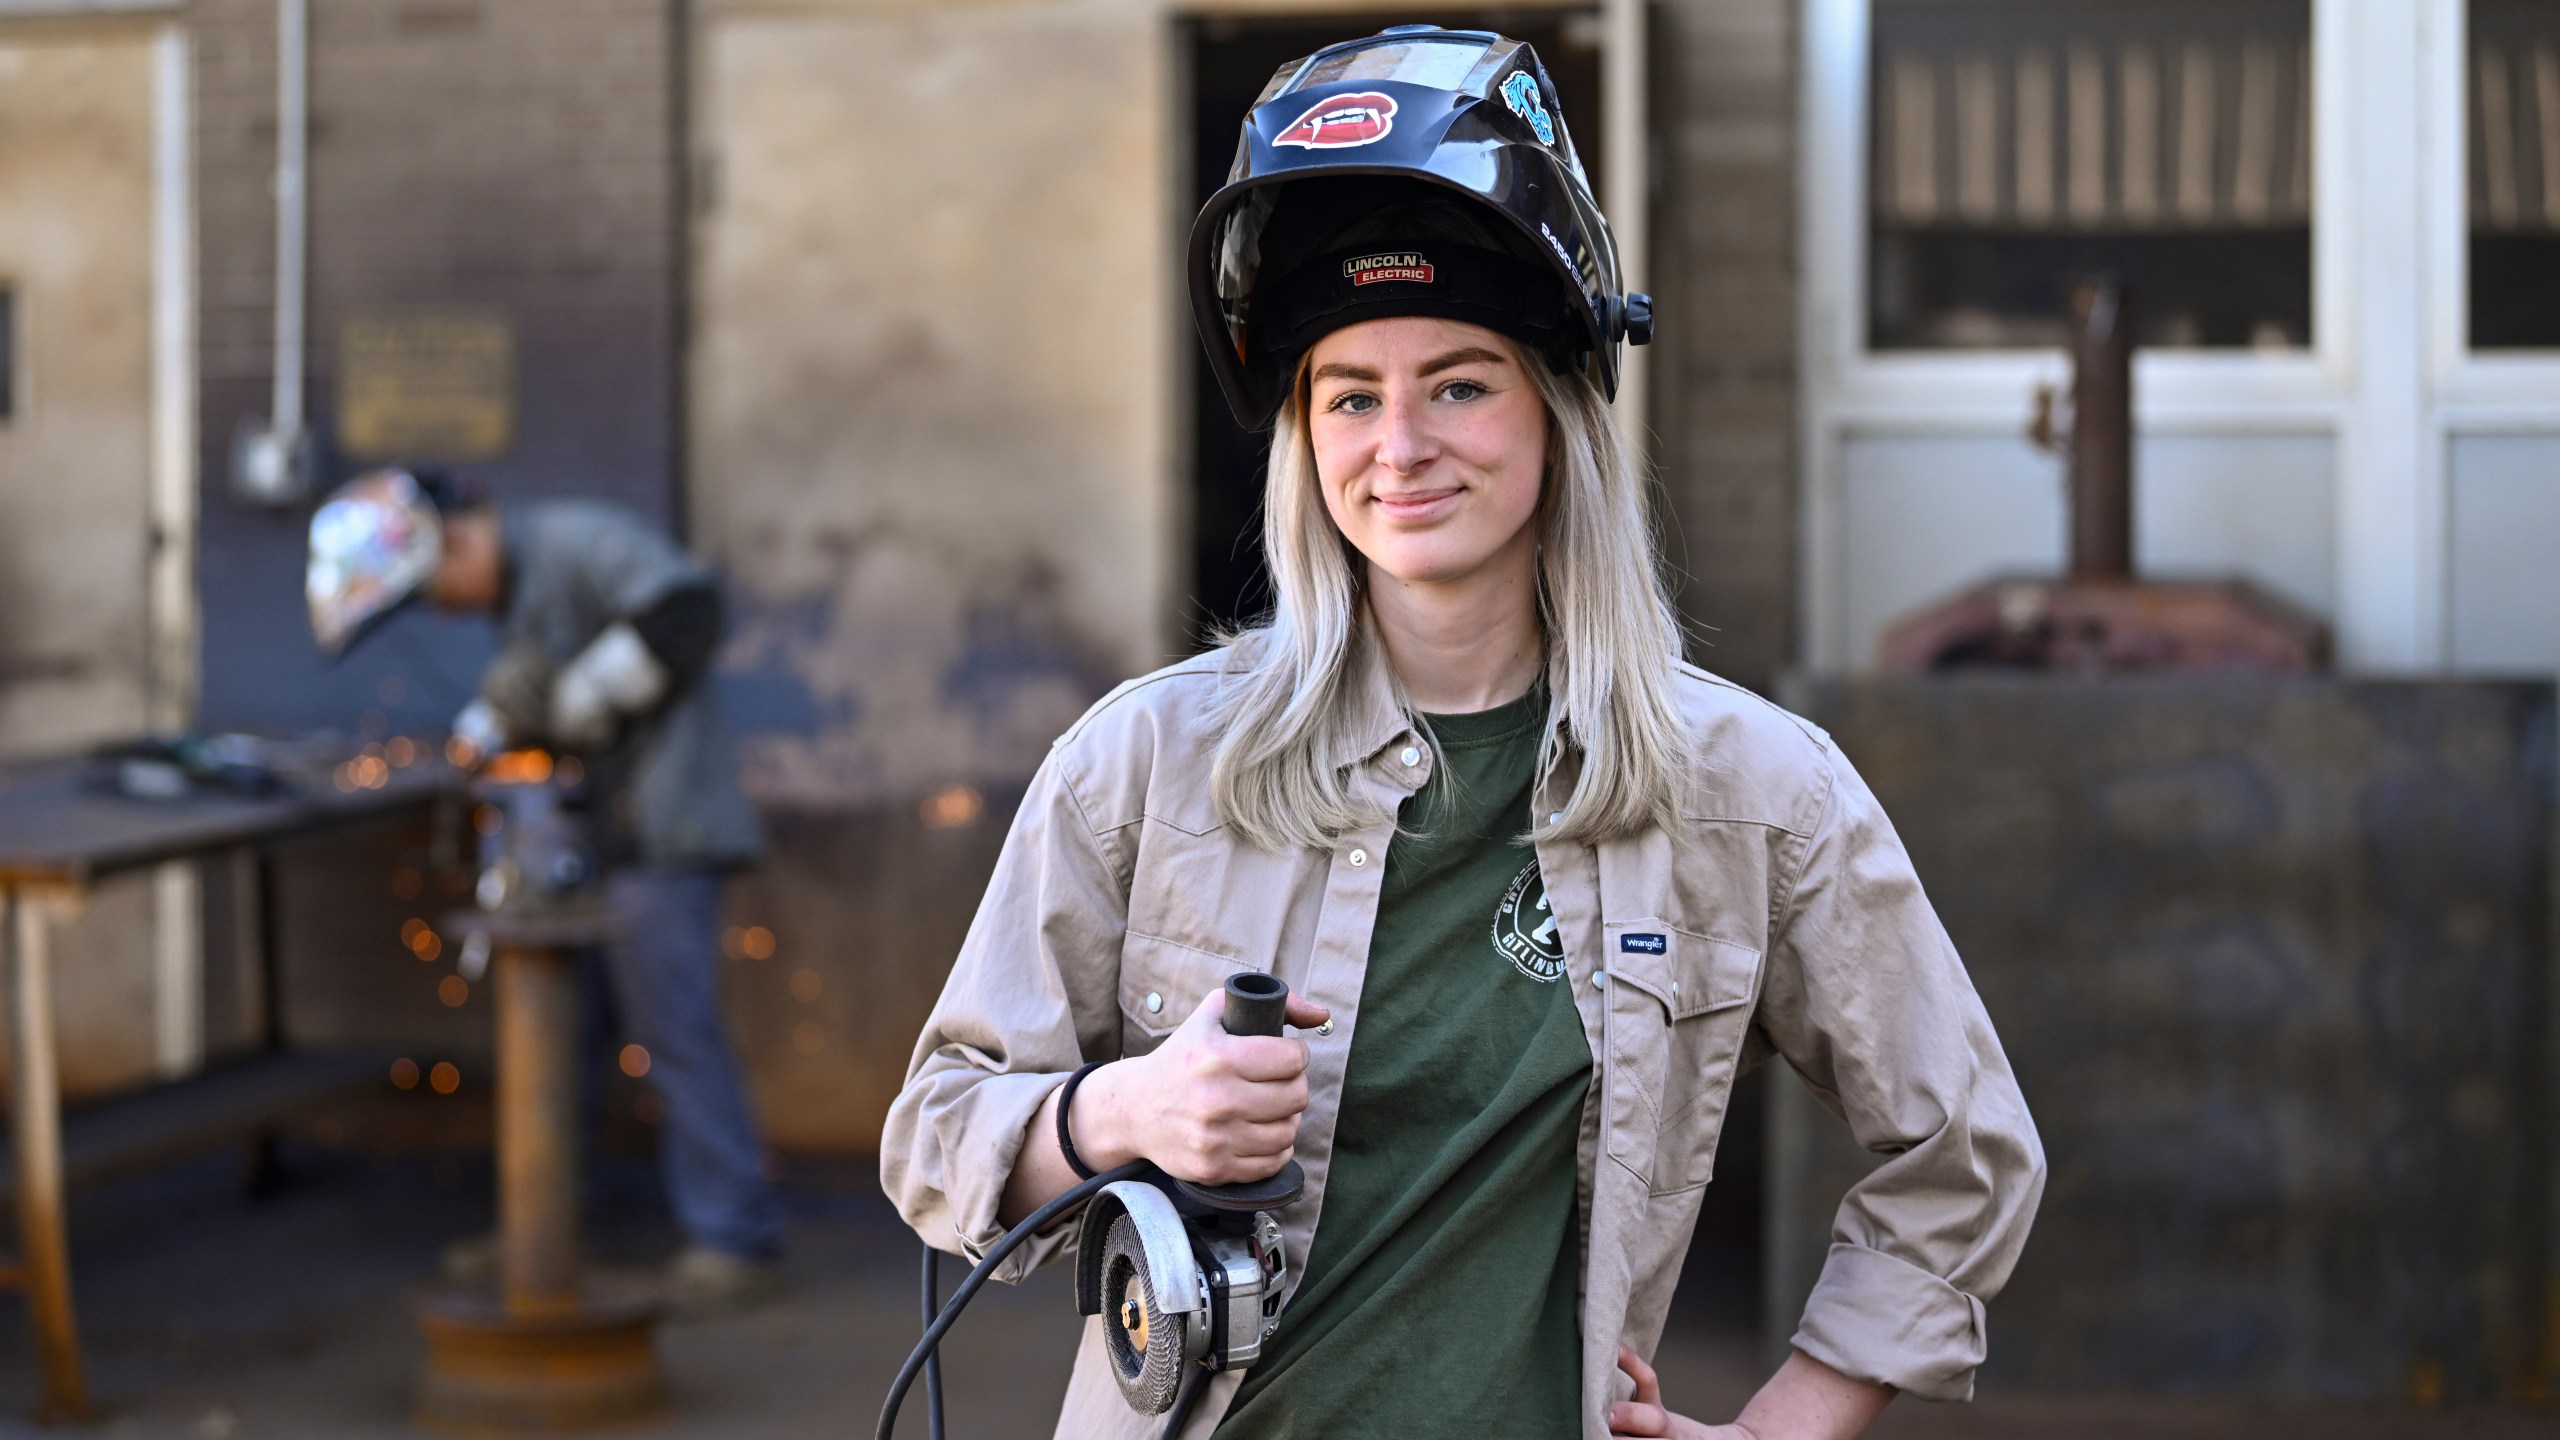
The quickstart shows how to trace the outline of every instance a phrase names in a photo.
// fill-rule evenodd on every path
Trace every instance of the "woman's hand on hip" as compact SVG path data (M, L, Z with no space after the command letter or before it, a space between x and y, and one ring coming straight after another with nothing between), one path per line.
M1856 1440L1890 1401L1896 1392L1882 1385L1855 1380L1800 1351L1794 1351L1731 1425L1712 1426L1672 1413L1662 1404L1657 1373L1623 1343L1617 1363L1635 1382L1635 1396L1610 1408L1609 1421L1612 1436L1669 1437L1673 1440Z
M1633 1378L1636 1390L1631 1400L1614 1403L1609 1412L1610 1434L1614 1437L1667 1437L1671 1440L1757 1440L1749 1431L1740 1426L1711 1426L1669 1411L1662 1403L1657 1372L1623 1343L1618 1354L1618 1367Z
M1098 1069L1079 1089L1070 1122L1079 1154L1097 1171L1143 1157L1177 1178L1206 1185L1264 1179L1289 1162L1307 1100L1308 1046L1294 1037L1233 1036L1223 1031L1224 990L1213 991L1155 1051ZM1301 1029L1325 1023L1330 1010L1292 993L1287 1003L1286 1023Z

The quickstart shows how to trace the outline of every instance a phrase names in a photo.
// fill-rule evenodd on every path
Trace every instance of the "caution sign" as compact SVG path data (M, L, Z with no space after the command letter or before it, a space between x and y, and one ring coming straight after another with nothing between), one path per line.
M505 315L490 311L440 310L357 314L344 325L337 367L337 451L357 461L486 461L502 457L513 444L516 387L513 326Z

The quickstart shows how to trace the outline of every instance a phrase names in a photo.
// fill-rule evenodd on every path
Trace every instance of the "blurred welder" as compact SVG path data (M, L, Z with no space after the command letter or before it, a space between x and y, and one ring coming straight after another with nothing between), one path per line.
M476 504L398 470L377 470L348 483L313 515L307 590L316 640L333 657L411 598L427 598L439 609L494 617L500 649L453 728L457 739L481 756L532 745L578 757L593 787L606 900L626 938L607 950L606 965L622 1026L650 1055L649 1080L663 1099L662 1163L672 1205L687 1242L667 1276L677 1306L698 1312L731 1307L771 1290L781 1237L777 1202L762 1171L762 1144L737 1062L722 1030L717 992L722 878L762 849L759 820L739 788L735 750L705 681L723 628L715 575L636 514L594 501Z

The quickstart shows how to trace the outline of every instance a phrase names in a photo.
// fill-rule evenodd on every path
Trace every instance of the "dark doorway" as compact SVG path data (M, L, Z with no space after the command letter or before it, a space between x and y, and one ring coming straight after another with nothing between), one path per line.
M1560 93L1567 123L1595 187L1605 185L1597 164L1606 140L1600 131L1600 26L1592 9L1414 12L1407 10L1258 19L1196 18L1182 22L1192 84L1192 161L1184 224L1225 180L1246 112L1278 66L1325 46L1400 23L1427 20L1454 28L1488 28L1532 44ZM1187 640L1205 646L1217 631L1255 619L1271 604L1260 538L1262 484L1269 435L1245 431L1234 422L1195 342L1191 340L1192 414L1191 597L1183 618Z

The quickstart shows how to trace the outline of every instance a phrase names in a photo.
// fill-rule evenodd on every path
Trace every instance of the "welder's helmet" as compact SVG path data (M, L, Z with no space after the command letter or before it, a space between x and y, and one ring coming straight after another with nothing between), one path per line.
M335 658L375 625L424 592L435 578L442 560L442 529L438 508L416 476L400 469L379 469L350 480L316 510L310 524L306 592L313 633L323 654Z
M1367 319L1417 314L1470 321L1509 335L1563 374L1579 369L1604 396L1615 398L1621 341L1646 344L1653 334L1650 297L1623 292L1613 243L1566 128L1555 89L1529 45L1491 32L1408 25L1327 48L1279 69L1248 113L1229 181L1204 206L1191 235L1189 273L1195 317L1220 386L1240 424L1257 429L1271 421L1304 354L1328 332Z

